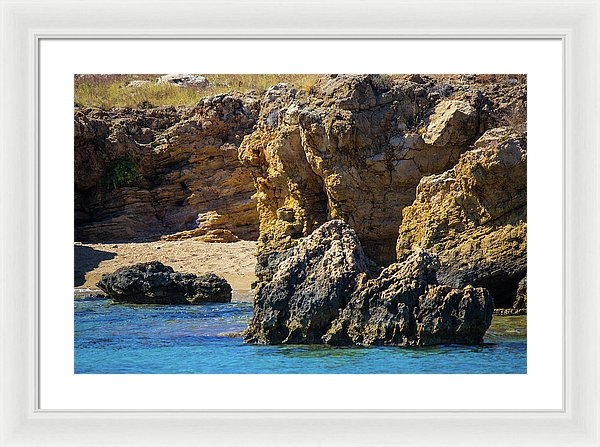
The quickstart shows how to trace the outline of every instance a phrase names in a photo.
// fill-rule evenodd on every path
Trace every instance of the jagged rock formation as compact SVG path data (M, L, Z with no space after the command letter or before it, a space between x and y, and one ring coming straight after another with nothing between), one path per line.
M464 153L455 167L441 174L423 178L419 184L415 202L403 210L397 245L398 260L402 261L418 250L426 250L437 255L441 263L438 275L439 282L456 287L470 285L487 288L494 298L497 307L506 308L514 306L524 308L526 301L526 282L521 282L526 274L527 264L526 248L527 160L525 135L506 128L498 128L487 132L475 143L475 149Z
M108 275L104 275L96 285L116 302L140 304L198 304L208 302L230 302L232 295L231 286L222 278L214 274L208 274L200 276L175 272L172 268L157 261L137 264L129 267L123 267Z
M438 285L436 276L438 265L437 259L426 252L418 252L404 262L392 264L384 270L378 278L366 281L359 286L349 302L323 338L324 342L335 345L357 344L364 345L375 345L379 344L408 346L453 343L473 344L482 342L485 333L491 323L493 308L493 301L486 289L469 286L461 289L443 285Z
M268 90L264 97L256 130L244 139L240 149L240 158L252 171L256 183L260 228L258 277L265 281L273 268L269 263L325 222L332 219L342 219L354 228L368 257L383 266L396 260L395 246L403 208L413 203L417 185L423 176L441 173L451 168L485 131L507 117L522 113L525 104L524 85L518 81L491 87L470 77L440 82L433 78L415 75L393 80L381 76L365 75L341 76L334 75L321 78L308 94L280 84Z
M262 282L257 290L253 317L245 334L246 342L269 344L292 343L325 343L335 345L399 345L408 346L447 343L480 343L491 322L493 307L492 299L486 290L469 286L461 290L436 284L437 260L425 252L417 253L401 264L394 264L384 270L378 278L368 279L368 263L356 234L350 226L336 219L326 223L287 252L270 282Z
M255 297L253 317L246 334L246 341L262 343L322 343L321 338L346 302L355 287L358 276L366 271L366 263L364 254L355 232L347 225L340 221L336 220L326 223L302 241L288 253L284 260L280 259L279 268L270 282L260 284Z
M253 95L231 93L205 98L194 107L164 107L146 110L114 109L107 111L90 108L75 109L75 240L99 242L152 237L198 228L208 231L218 229L227 230L242 239L256 239L258 235L258 219L255 200L250 199L255 191L251 174L238 160L238 148L244 136L251 132L258 116L259 102Z

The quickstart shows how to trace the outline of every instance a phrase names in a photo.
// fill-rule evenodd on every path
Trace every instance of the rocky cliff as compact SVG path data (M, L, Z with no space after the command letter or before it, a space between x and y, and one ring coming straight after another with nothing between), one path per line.
M251 170L255 179L260 225L258 276L268 280L279 254L310 234L321 224L332 219L340 219L350 224L355 231L368 257L380 265L388 265L396 260L396 242L403 209L414 202L418 183L423 177L444 172L452 168L483 134L488 129L524 117L526 102L525 84L518 78L484 81L475 76L431 77L414 75L396 78L370 75L332 75L321 78L308 94L280 84L268 90L262 101L256 130L245 138L240 149L240 158Z
M438 275L439 282L457 287L472 285L487 288L493 296L497 307L525 307L526 297L524 290L527 285L521 285L518 299L517 292L527 270L526 220L527 208L527 158L525 134L509 128L498 128L486 132L475 144L475 149L463 154L455 167L441 174L422 178L419 184L415 202L403 210L397 245L398 259L402 261L416 251L427 250L439 256L441 265Z
M243 138L252 131L258 117L259 101L251 94L245 95L230 93L205 98L194 107L165 107L145 110L76 108L74 116L75 153L75 239L82 241L119 241L151 237L200 228L198 235L211 230L220 229L231 240L230 232L242 239L256 239L258 235L258 218L255 201L251 198L255 191L251 172L238 161L238 148Z
M256 311L249 337L255 341L316 340L331 342L420 344L446 337L444 333L474 341L485 324L491 296L498 308L524 308L526 303L526 197L527 193L526 88L524 76L467 75L433 76L325 75L308 91L296 90L282 83L269 88L262 97L232 93L205 98L193 108L121 109L75 109L75 160L76 238L83 240L117 240L164 235L169 239L200 236L209 241L232 241L238 238L258 238L257 274L259 281ZM338 266L334 257L301 259L285 279L282 271L295 247L330 220L347 224L356 239L349 251L358 265ZM410 310L410 332L385 326L384 321L400 321L399 310L373 318L364 309L379 308L390 293L402 296ZM293 295L285 281L296 281L312 263L333 274L334 283L315 283L311 292ZM433 303L452 303L442 320L448 321L447 332L418 332L418 324L427 325L429 316L418 313ZM429 278L420 286L401 286L424 261L423 252L436 262L435 279ZM329 305L324 317L291 318L305 298L324 295L317 305ZM470 333L457 318L473 306L476 302L478 322ZM359 327L366 334L375 320L377 329L366 338L358 339ZM361 284L362 296L349 290ZM313 251L324 256L323 248L311 247ZM279 311L275 319L270 307Z

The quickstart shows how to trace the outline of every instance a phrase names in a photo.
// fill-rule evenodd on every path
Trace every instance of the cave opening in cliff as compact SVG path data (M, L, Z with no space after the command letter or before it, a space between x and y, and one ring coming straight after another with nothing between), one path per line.
M473 287L482 287L488 289L494 300L494 307L498 309L508 309L513 308L517 292L519 281L526 275L510 276L503 270L473 283Z

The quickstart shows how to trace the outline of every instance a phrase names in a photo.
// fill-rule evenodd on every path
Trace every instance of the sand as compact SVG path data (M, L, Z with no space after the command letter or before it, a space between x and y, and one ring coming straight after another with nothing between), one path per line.
M74 287L80 289L97 289L95 285L103 274L110 273L118 268L141 262L159 261L179 272L199 274L214 273L224 278L231 284L235 301L244 301L251 300L251 283L256 280L255 271L257 244L252 241L241 241L233 243L208 243L192 239L178 241L157 241L153 242L93 244L75 243L75 264Z

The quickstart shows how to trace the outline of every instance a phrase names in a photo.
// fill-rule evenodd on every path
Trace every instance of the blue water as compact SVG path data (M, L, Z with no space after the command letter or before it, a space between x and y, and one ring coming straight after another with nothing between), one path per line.
M236 303L190 306L142 306L111 304L110 300L99 298L75 298L75 373L100 374L179 374L255 374L259 373L356 374L425 374L526 373L526 317L496 317L482 346L445 345L425 348L369 347L338 348L322 346L265 346L244 344L241 338L223 335L243 331L252 313L251 303Z

